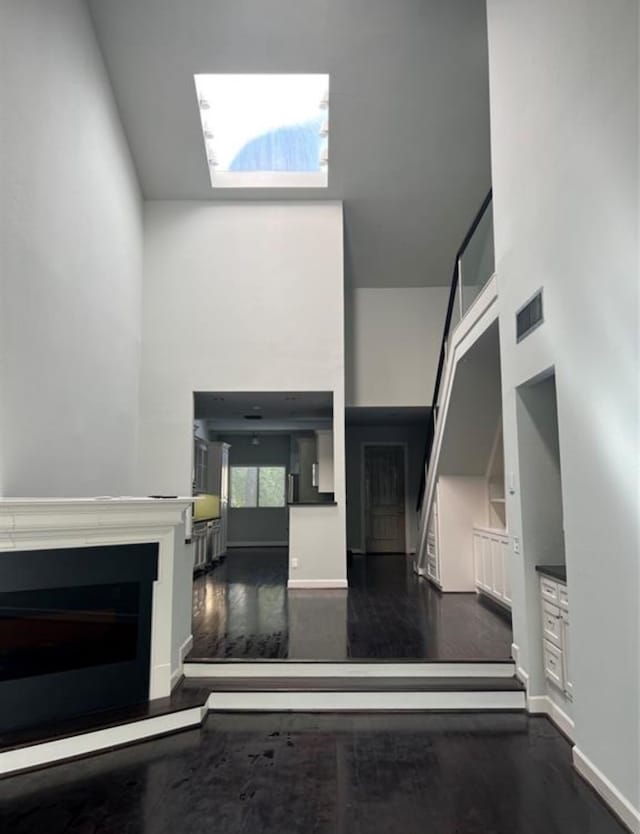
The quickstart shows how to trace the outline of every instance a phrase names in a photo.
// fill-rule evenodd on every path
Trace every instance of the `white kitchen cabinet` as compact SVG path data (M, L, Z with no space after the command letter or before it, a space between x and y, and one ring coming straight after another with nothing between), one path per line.
M544 640L543 647L544 670L546 678L560 690L564 690L563 659L563 655L562 650L547 640Z
M570 663L570 623L568 590L565 582L541 574L540 579L544 673L549 683L562 692L567 700L573 700L573 687Z
M473 527L473 544L475 564L475 582L477 591L490 597L504 606L511 608L510 554L509 537L505 532L479 527Z
M317 488L319 493L335 493L334 464L333 430L316 430Z

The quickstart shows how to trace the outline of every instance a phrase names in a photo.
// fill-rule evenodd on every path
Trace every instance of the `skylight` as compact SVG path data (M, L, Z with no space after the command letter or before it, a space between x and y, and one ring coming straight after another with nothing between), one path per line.
M328 104L329 75L323 74L196 74L194 78L212 187L326 187L328 179Z

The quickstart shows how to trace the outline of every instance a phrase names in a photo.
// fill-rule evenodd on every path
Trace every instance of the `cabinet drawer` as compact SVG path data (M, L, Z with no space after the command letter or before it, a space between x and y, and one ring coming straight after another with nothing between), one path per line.
M554 685L563 691L564 685L563 666L562 651L546 639L543 642L543 652L545 677Z
M569 601L567 587L564 585L558 585L558 601L561 608L568 610L569 606Z
M543 600L542 607L542 615L543 635L545 639L551 642L559 648L563 647L562 646L561 640L562 636L562 621L560 615L560 609L546 601Z
M558 586L555 582L543 576L540 579L541 594L544 600L557 604L559 600L558 593Z

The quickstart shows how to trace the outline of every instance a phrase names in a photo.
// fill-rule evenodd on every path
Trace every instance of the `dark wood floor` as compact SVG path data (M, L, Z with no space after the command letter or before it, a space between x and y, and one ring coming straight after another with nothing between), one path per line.
M374 714L370 715L212 714L204 728L0 781L0 830L12 834L302 834L585 834L625 834L625 830L571 768L569 745L546 719L510 714Z
M416 577L407 557L396 555L353 556L349 561L349 591L287 591L287 554L285 549L251 550L231 550L225 562L194 582L193 648L189 658L287 659L367 659L504 660L510 658L512 631L508 619L478 601L476 594L441 594L427 582Z

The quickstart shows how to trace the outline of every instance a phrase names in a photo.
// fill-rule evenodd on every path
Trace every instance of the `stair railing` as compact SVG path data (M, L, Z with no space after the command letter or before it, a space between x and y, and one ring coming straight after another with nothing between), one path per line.
M456 254L451 283L436 375L431 409L427 426L424 460L418 493L417 512L420 513L425 495L428 468L430 464L438 417L440 390L446 361L449 338L452 328L462 317L473 299L493 273L493 239L492 214L489 210L492 202L492 190L490 189L468 230ZM472 243L481 224L486 227L485 233L482 237L486 245L486 251L474 253L477 261L476 267L470 271L471 279L467 282L463 282L463 263L465 254Z

